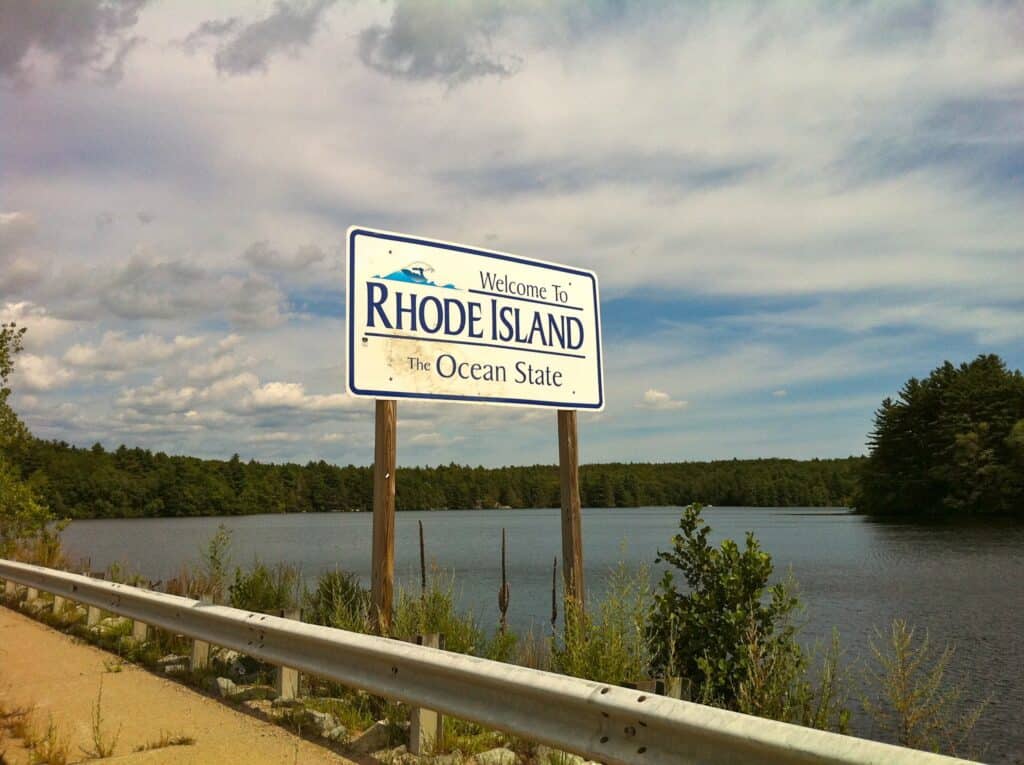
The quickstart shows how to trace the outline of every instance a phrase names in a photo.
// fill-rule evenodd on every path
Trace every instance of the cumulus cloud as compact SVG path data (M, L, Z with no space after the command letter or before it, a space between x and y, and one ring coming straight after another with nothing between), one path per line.
M307 394L303 383L279 382L269 382L252 391L250 395L242 401L242 406L254 410L299 410L309 412L338 412L361 409L357 400L345 394Z
M39 254L33 251L32 247L36 234L36 222L33 216L23 212L0 213L0 296L14 295L39 282L42 277L43 270Z
M221 20L205 21L182 42L186 50L194 51L210 40L220 41L213 61L221 74L240 75L266 71L272 58L282 53L293 56L309 45L321 22L322 14L337 0L314 0L289 2L278 0L269 16L247 24L237 17Z
M0 308L0 322L13 322L28 329L24 342L26 350L33 352L39 352L50 350L58 340L74 328L74 323L50 315L46 308L29 301L21 301L16 303L7 303Z
M204 342L202 337L177 336L170 340L151 334L130 338L123 333L110 331L104 334L99 344L75 344L64 353L64 362L73 366L112 371L125 371L164 361L199 347Z
M274 248L266 240L253 243L243 252L243 258L252 265L258 268L273 271L301 271L326 259L326 252L314 245L308 245L298 248L292 256L286 255Z
M23 353L18 357L15 373L15 389L25 389L31 391L47 391L63 387L74 380L74 374L62 365L58 359L52 356Z
M139 22L139 12L148 0L77 0L72 3L55 2L51 0L5 0L2 7L2 22L0 26L0 76L26 83L30 71L32 54L39 53L56 62L58 76L66 79L75 77L84 71L98 75L100 79L109 82L119 80L123 72L124 60L141 39L126 34Z
M517 56L493 52L490 43L492 34L503 20L508 4L491 0L397 0L389 26L375 25L364 29L359 35L359 56L365 65L388 76L412 80L436 79L454 84L478 77L513 75L522 62Z
M202 317L222 317L241 327L274 327L284 319L285 297L275 282L263 274L240 275L184 260L171 260L143 252L133 256L124 264L113 268L89 269L76 279L64 280L56 289L67 311L75 315L96 316L98 308L116 317L129 320L152 319L187 321Z
M640 408L659 410L671 410L684 408L689 405L687 401L673 399L669 393L651 388L644 393L641 402L636 405Z

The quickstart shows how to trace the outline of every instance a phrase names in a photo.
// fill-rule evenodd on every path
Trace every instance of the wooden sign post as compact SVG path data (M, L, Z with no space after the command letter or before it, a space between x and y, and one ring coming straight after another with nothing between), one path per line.
M575 410L559 410L557 414L561 497L561 521L563 572L566 601L582 610L584 604L584 586L582 548L581 509L578 468L578 440L577 415Z
M597 274L582 268L392 232L355 227L348 230L346 266L346 391L353 396L376 399L372 577L372 616L377 630L385 635L391 627L394 569L396 436L396 399L405 399L538 407L558 410L563 573L566 601L582 608L584 597L576 410L600 411L605 405Z
M397 425L396 401L392 399L377 399L375 411L375 441L372 569L371 579L372 617L377 633L388 634L391 625L394 578L395 499L396 479Z

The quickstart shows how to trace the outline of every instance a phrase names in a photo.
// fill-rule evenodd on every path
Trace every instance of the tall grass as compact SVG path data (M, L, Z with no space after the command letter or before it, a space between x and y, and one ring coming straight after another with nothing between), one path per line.
M551 666L554 671L573 676L614 684L643 679L649 669L651 656L645 633L645 626L651 603L650 569L645 564L633 569L621 561L608 575L605 584L605 596L590 613L585 612L574 602L566 601L564 626L552 649Z

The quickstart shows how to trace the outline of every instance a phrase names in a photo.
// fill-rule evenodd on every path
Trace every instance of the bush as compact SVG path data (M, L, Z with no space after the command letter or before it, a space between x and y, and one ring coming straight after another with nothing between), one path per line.
M651 663L645 626L651 603L650 570L644 565L633 571L622 562L607 577L605 599L598 604L594 617L584 612L574 603L565 601L565 624L559 639L552 648L552 669L560 673L613 684L640 680L645 676Z
M737 690L747 675L746 646L752 630L765 644L773 655L790 648L795 631L787 618L798 603L782 583L767 587L773 568L771 556L763 551L752 533L747 533L745 549L741 551L733 540L725 540L717 550L707 540L710 530L701 517L701 506L696 504L684 509L679 524L681 532L672 538L673 551L659 552L658 559L681 571L689 587L687 594L677 591L671 569L665 572L655 596L647 633L653 652L652 663L656 670L689 679L705 698L715 699L722 706L735 706ZM767 593L769 597L767 604L762 600Z
M305 620L312 623L358 632L370 632L370 592L362 586L358 577L353 573L338 569L322 573L317 582L316 588L305 596Z
M257 612L274 614L280 610L296 608L303 601L300 594L301 580L298 568L288 564L280 563L271 568L258 561L249 572L236 568L234 581L228 589L230 606L237 608Z
M447 651L480 656L486 647L484 634L472 613L460 614L456 611L455 605L453 577L434 570L429 575L426 590L422 593L399 592L392 622L391 635L400 639L407 639L419 634L442 633L445 637Z
M915 630L901 620L894 620L886 637L877 628L870 644L874 662L865 672L865 683L879 698L863 697L863 707L883 731L904 746L960 756L975 756L970 747L970 736L988 701L970 710L963 710L961 702L963 689L960 685L947 686L945 675L955 651L947 645L941 653L936 654L926 633L920 640L915 640Z

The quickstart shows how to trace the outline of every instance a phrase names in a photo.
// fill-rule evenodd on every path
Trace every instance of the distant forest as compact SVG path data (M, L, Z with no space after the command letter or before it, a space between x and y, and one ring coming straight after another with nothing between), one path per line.
M92 449L28 438L8 451L10 460L58 518L96 518L190 516L369 510L372 506L372 467L338 466L322 461L297 464L268 464L240 460L237 455L228 460L207 460L123 447L111 452L96 444ZM582 503L588 507L622 507L687 504L695 501L717 505L746 506L842 506L851 503L863 458L804 461L771 459L670 463L619 463L584 465L580 470ZM558 471L554 465L489 468L452 465L423 468L399 468L397 484L397 509L415 510L511 507L554 507L560 504Z

